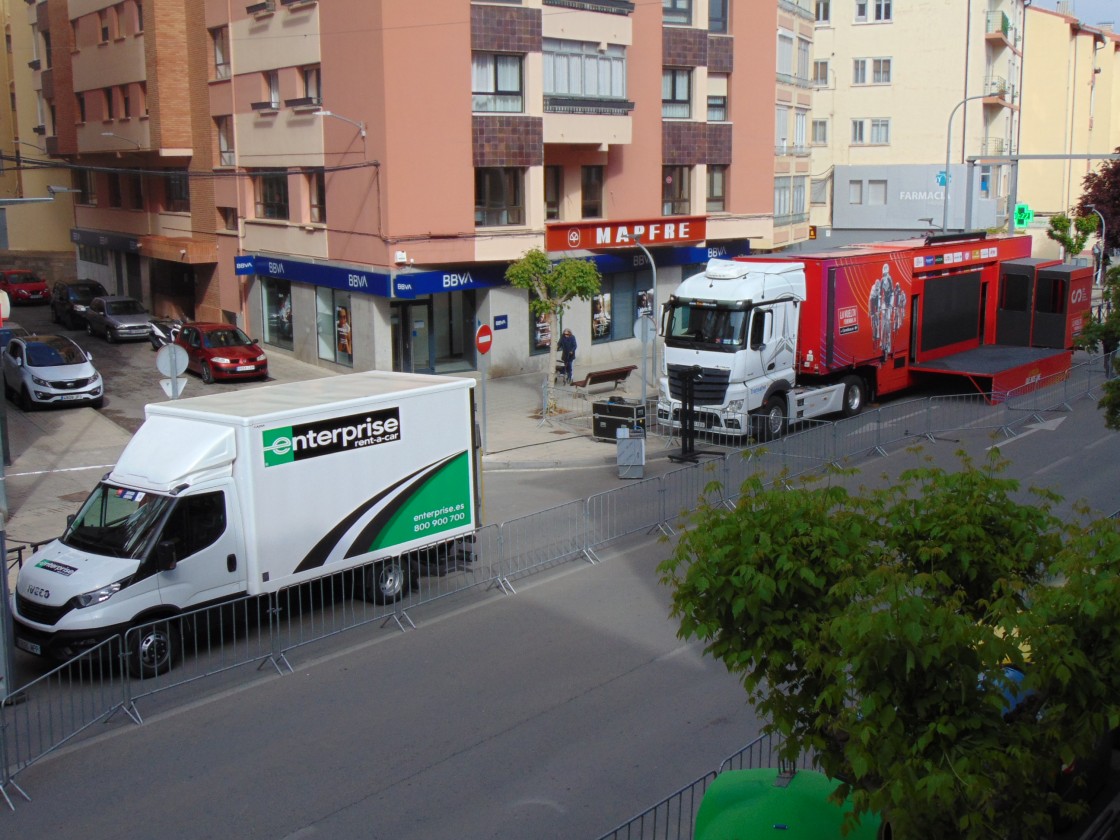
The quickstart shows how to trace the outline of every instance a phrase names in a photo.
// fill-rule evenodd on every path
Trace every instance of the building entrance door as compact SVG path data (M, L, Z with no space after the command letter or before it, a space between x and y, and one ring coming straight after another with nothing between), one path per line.
M392 306L391 317L393 352L393 367L394 371L425 373L434 373L432 339L432 308L430 299L404 302L394 302Z

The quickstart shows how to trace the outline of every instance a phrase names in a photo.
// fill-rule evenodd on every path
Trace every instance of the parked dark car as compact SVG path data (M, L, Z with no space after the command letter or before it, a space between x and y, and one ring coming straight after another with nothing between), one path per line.
M102 378L91 362L91 357L70 338L56 335L31 335L24 337L13 337L0 355L5 393L8 398L17 400L25 412L45 405L86 404L99 408L102 404L104 392Z
M109 294L102 284L93 280L62 280L54 283L51 294L51 304L53 321L70 329L80 329L86 322L86 310L94 297L105 296Z
M188 369L199 374L203 381L209 383L219 379L265 378L268 374L268 364L266 355L259 345L257 339L251 339L239 328L230 324L200 322L184 324L173 341L188 353Z
M6 291L12 304L43 303L48 303L50 299L50 293L47 283L32 271L24 269L2 269L0 273L0 290Z
M90 336L101 335L110 343L131 339L148 339L151 329L148 312L138 300L127 296L104 296L93 298L86 312L87 332Z

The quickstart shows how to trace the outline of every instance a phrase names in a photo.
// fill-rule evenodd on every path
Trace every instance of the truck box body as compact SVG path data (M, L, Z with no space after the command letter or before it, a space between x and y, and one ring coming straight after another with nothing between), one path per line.
M32 557L20 572L15 601L17 645L36 654L49 645L67 656L94 640L155 616L165 616L243 594L263 594L345 568L359 566L472 533L477 527L473 424L472 379L371 372L224 393L149 405L144 423L66 533ZM113 585L119 586L101 600L79 607L81 597ZM176 555L169 568L160 567L155 557L159 544Z

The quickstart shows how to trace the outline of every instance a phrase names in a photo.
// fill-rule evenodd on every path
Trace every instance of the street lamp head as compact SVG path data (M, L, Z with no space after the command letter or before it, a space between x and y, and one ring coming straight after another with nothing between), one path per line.
M357 127L361 138L365 139L367 135L366 128L364 121L354 120L345 116L337 114L327 109L320 108L319 110L313 112L313 115L321 117L329 117L341 120Z

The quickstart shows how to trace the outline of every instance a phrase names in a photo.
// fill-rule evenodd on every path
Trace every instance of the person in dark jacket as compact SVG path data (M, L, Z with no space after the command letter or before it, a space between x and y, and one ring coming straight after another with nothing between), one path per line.
M576 354L577 344L575 337L570 329L564 329L563 333L558 343L558 348L561 354L561 358L564 368L565 384L571 384L573 379L573 365Z

